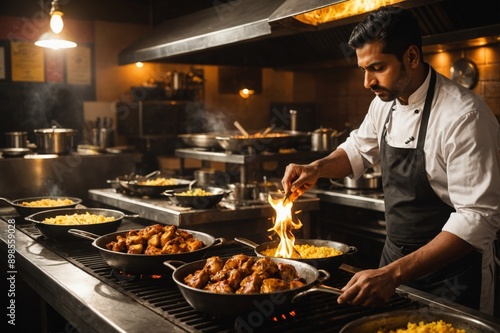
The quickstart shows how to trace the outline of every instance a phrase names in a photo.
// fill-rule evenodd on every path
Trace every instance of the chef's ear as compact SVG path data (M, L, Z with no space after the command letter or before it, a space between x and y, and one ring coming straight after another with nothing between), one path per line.
M419 51L417 47L412 45L412 46L409 47L406 53L406 55L408 58L409 63L412 68L414 68L418 65L420 57L420 55Z

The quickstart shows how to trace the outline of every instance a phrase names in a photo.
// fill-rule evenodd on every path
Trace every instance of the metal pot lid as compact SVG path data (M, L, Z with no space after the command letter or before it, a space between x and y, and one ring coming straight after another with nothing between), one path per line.
M46 128L42 129L35 129L34 132L37 133L74 133L77 131L74 129L56 128Z
M451 79L463 86L470 89L474 88L478 81L479 75L478 70L476 64L472 60L465 58L461 58L455 62L450 69L450 73Z

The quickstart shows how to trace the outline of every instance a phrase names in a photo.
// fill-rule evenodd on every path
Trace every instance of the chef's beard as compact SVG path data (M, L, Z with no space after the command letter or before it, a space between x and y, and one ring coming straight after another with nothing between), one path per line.
M410 83L410 78L408 73L404 67L404 64L401 63L401 67L399 77L393 82L392 88L388 88L377 85L373 85L370 89L374 91L378 90L382 92L377 95L382 101L387 102L392 101L401 96L407 89Z

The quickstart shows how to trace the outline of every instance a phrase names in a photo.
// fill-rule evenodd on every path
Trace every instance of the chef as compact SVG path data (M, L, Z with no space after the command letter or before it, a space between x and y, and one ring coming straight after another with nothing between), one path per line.
M492 314L494 305L494 262L493 243L500 225L500 133L498 121L483 100L472 92L436 72L423 58L421 36L417 20L409 11L396 7L382 7L370 14L354 28L349 41L357 56L358 66L364 73L364 86L376 94L359 129L352 132L347 140L328 156L306 165L291 164L287 166L282 182L283 188L294 199L313 186L319 178L359 177L368 169L380 161L386 213L387 235L379 268L360 271L345 286L337 302L368 306L381 305L389 299L399 285L404 284L460 304Z

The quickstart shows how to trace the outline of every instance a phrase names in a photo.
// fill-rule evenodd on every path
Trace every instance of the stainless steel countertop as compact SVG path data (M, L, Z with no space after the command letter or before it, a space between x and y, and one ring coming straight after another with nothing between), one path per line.
M263 202L255 202L254 204L242 206L235 208L228 202L226 206L203 210L181 207L174 205L166 198L145 199L137 197L133 197L118 193L112 188L106 189L93 189L89 190L89 198L94 201L134 213L139 214L141 218L165 224L169 224L184 227L189 227L194 225L201 224L248 219L269 218L275 215L275 211L270 204ZM319 210L319 199L313 196L304 196L294 203L294 209L306 212Z
M16 260L13 267L7 273L25 281L48 303L55 309L80 332L142 332L146 327L149 332L162 332L165 328L165 319L129 297L100 281L48 249L17 229L13 234L7 223L0 219L0 243L3 259L7 256L7 244L12 244L12 239L15 240ZM121 228L126 229L138 228L137 224L130 221L123 221ZM185 332L170 324L169 332ZM16 304L16 311L23 311L23 304ZM10 237L11 243L7 243L8 235L15 235Z
M343 205L367 209L383 212L385 212L385 206L382 192L374 191L357 191L341 189L328 189L312 188L306 193L314 195L323 202Z
M173 324L167 326L164 318L120 292L110 287L56 254L22 232L12 228L4 221L0 219L0 249L5 259L7 252L7 244L12 244L12 239L15 240L16 260L13 267L7 273L25 281L48 303L53 307L80 332L140 332L146 329L153 332L163 332L167 330L174 333L185 332ZM492 324L500 325L500 320L473 310L452 304L448 305L442 303L440 299L430 297L426 294L404 286L398 290L407 294L412 299L440 310L462 313ZM122 223L121 229L130 229L141 227L129 219ZM357 269L344 264L340 267L351 272ZM22 304L16 304L16 311L22 311Z

